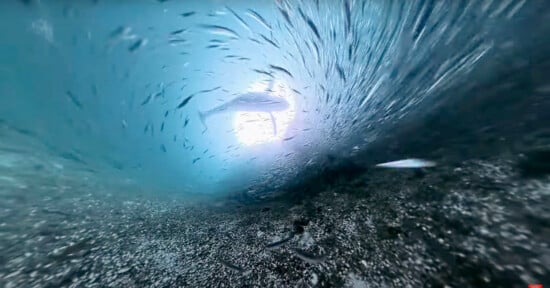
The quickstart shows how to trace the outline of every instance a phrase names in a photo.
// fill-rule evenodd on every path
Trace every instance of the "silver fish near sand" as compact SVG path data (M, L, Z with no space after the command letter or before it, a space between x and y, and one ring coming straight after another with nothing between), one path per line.
M320 264L325 261L326 256L322 255L316 256L305 251L297 248L291 248L291 249L297 257L309 264L316 265Z
M416 168L435 167L436 163L432 161L420 159L410 158L412 159L406 159L382 163L375 165L376 167L387 168Z
M209 110L202 112L199 111L199 116L202 123L207 129L206 121L210 116L221 113L228 112L260 112L269 113L270 115L273 127L274 135L277 135L277 130L275 118L272 112L279 112L288 109L290 105L284 98L274 96L269 93L272 89L272 83L270 83L267 90L260 92L249 92L241 95L234 99Z

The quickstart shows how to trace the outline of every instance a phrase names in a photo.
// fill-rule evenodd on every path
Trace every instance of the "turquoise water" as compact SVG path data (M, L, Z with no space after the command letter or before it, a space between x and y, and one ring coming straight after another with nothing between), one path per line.
M530 283L549 283L550 193L550 57L550 6L547 0L198 0L1 0L0 9L0 287L496 287L526 287Z
M491 70L521 64L523 57L516 57L516 63L501 63L505 57L529 52L531 56L541 52L529 49L541 39L543 28L528 34L516 33L537 20L537 2L422 1L402 3L398 1L213 1L28 1L4 1L0 13L4 24L0 29L0 118L14 133L3 137L2 145L27 151L22 157L32 158L59 173L85 172L101 181L107 179L173 193L225 193L244 189L253 184L270 182L275 187L306 169L320 164L319 158L328 153L343 156L352 155L394 127L454 96L450 92L472 86L491 78ZM237 112L224 113L209 119L207 131L198 119L198 112L210 109L253 89L265 90L269 81L274 81L276 95L291 98L292 112L275 115L282 131L272 136L268 114L241 115ZM11 171L28 169L17 160ZM177 106L191 96L182 109ZM248 126L253 121L268 123ZM22 136L16 129L28 130Z

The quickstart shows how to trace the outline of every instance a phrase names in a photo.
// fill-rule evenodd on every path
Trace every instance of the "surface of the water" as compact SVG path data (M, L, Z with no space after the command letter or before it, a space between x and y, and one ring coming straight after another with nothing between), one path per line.
M67 286L203 286L207 283L226 283L230 285L305 286L436 286L523 285L530 282L548 280L550 252L544 240L549 238L549 204L550 114L550 4L543 0L461 1L292 0L258 1L12 1L0 2L0 228L0 287ZM251 91L266 92L289 103L289 109L274 112L275 132L268 113L228 110L201 121L198 115ZM417 171L388 172L371 169L377 163L410 158L428 159L438 165ZM290 236L275 252L266 252L265 245Z

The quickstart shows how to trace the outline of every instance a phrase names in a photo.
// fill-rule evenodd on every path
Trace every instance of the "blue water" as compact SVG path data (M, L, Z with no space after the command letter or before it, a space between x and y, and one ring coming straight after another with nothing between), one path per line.
M162 193L224 193L244 189L254 183L270 183L274 188L306 169L317 166L322 155L350 156L409 120L454 97L468 97L457 92L490 80L495 70L501 71L522 65L544 52L532 48L544 41L544 1L405 1L150 1L28 1L5 1L1 4L0 49L0 117L11 132L2 137L2 146L24 150L18 161L3 160L12 171L28 169L34 161L57 173L140 186ZM221 114L210 120L206 132L198 117L198 112L212 108L247 91L251 85L271 80L288 88L295 103L295 116L279 139L263 144L245 145L238 139L234 124L235 113ZM195 95L182 109L175 108L189 95ZM212 24L232 30L216 34ZM283 68L290 73L274 69L271 65ZM6 152L4 158L15 157ZM196 93L215 88L212 92Z
M550 212L550 56L550 1L544 0L12 0L0 0L0 287L521 287L534 283L550 283ZM220 113L210 113L226 103L236 103Z

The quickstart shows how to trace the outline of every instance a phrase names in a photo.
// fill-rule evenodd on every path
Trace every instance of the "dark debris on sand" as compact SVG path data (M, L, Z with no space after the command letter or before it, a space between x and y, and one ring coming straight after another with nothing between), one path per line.
M547 241L550 237L550 181L546 178L525 178L511 162L469 161L453 167L441 166L422 173L404 170L372 170L347 182L334 185L308 198L273 200L258 204L238 203L228 200L183 206L181 201L154 201L144 197L125 198L107 193L76 193L86 188L66 182L67 189L62 191L52 185L3 187L0 247L0 287L17 287L481 287L526 287L526 283L549 283L550 251ZM282 243L265 247L278 241Z

